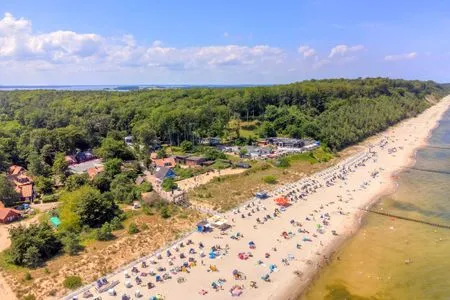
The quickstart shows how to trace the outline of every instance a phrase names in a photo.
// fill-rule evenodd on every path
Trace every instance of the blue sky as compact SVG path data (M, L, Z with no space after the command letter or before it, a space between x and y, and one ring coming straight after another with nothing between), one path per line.
M194 84L285 83L313 78L383 76L412 79L428 79L450 83L450 1L334 0L268 1L143 1L139 0L121 1L72 1L37 1L1 0L0 5L0 84L122 84L145 83L174 84L181 83Z

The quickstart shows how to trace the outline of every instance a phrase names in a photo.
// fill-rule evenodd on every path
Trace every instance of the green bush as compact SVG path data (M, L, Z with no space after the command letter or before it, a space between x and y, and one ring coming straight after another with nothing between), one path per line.
M136 224L133 222L132 224L131 222L128 228L128 233L131 234L135 234L139 232L139 230Z
M24 276L24 280L27 281L31 280L32 278L31 274L28 272L26 272Z
M110 224L113 231L123 229L124 227L122 223L120 218L117 216L112 219Z
M113 239L114 237L112 233L111 225L107 222L103 224L102 227L96 230L96 239L100 241L105 241Z
M23 300L34 300L37 298L32 294L30 294L25 296L24 295Z
M142 223L141 230L143 230L144 231L149 229L148 225L145 223L143 225Z
M276 178L274 176L268 175L270 176L265 176L263 179L265 183L270 184L276 184L277 182Z
M74 290L82 286L82 281L80 277L78 276L67 276L63 282L63 286L66 288Z

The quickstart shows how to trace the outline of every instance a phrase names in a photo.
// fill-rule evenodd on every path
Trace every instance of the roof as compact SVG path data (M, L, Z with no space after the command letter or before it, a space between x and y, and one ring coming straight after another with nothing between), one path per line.
M169 157L167 158L159 159L155 159L154 162L157 167L169 167L171 168L176 166L175 158L173 157Z
M171 170L170 168L164 167L158 167L156 170L155 174L154 176L159 179L161 180L165 178Z
M18 175L22 172L26 170L22 167L17 165L13 165L9 167L8 172L11 175Z
M13 215L20 215L22 214L18 211L13 209L7 208L0 208L0 220L5 220L8 216Z
M92 179L100 173L104 171L104 166L102 165L97 165L93 167L92 167L87 170L87 173L90 179Z
M21 191L21 196L24 198L28 198L33 196L33 188L32 184L28 184L20 187Z
M189 157L187 157L186 160L195 161L203 161L207 159L203 157L191 156Z

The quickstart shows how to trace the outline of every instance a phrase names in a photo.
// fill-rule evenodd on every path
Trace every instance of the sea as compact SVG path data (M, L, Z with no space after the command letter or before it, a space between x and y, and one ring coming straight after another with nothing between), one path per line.
M267 85L253 85L249 84L231 85L213 85L209 84L203 85L197 85L181 84L179 85L0 85L0 91L28 90L50 90L73 91L120 91L124 92L131 91L143 90L156 89L180 89L203 88L213 88L217 89L222 88L239 88L259 86L269 86Z
M319 299L332 300L386 300L419 299L450 300L450 230L374 214L368 214L363 220L361 229L338 250L330 264L324 268L300 300L315 300ZM399 174L397 191L380 199L374 207L398 215L450 226L450 110L445 113L438 126L432 133L427 146L417 150L415 167L405 170Z

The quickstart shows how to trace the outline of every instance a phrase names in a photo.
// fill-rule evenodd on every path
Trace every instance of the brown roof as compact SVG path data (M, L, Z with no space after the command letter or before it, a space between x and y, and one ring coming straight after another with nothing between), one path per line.
M18 211L13 209L5 208L0 208L0 220L5 220L8 216L13 215L20 215L22 214Z

